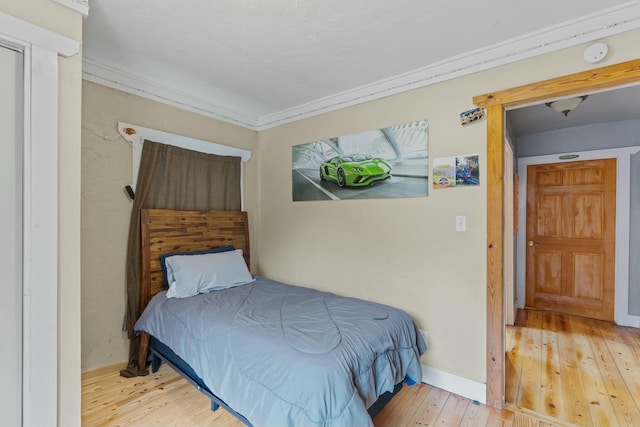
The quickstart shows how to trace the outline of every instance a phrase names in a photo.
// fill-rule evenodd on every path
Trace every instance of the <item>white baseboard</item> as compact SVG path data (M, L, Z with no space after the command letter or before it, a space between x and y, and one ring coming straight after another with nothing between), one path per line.
M423 373L422 382L466 398L486 404L486 384L455 375L438 369L427 366L423 364L422 369Z

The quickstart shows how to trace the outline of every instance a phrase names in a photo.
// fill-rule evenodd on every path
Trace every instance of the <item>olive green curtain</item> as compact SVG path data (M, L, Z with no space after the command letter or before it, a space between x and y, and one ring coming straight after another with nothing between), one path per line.
M141 209L147 208L193 210L241 210L241 161L240 157L219 156L176 147L146 140L144 143L129 228L126 264L126 285L127 301L125 323L130 341L129 361L127 369L121 371L121 375L127 377L147 374L137 370L137 361L139 352L140 340L135 334L133 327L140 314L141 246L141 233L140 229Z

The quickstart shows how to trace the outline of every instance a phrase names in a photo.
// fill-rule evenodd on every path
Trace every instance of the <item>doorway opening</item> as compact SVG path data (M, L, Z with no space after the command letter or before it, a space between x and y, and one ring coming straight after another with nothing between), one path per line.
M505 109L512 108L557 98L599 91L640 82L640 59L623 63L510 89L474 97L473 101L476 106L486 108L487 126L487 319L487 405L496 408L504 407L505 385L505 332L504 299L504 210L505 201L503 178L504 169Z
M558 314L564 307L544 311L527 308L519 312L525 314L516 325L506 327L505 402L507 407L517 411L532 412L576 425L601 425L638 424L640 415L640 398L635 391L640 383L640 376L626 375L628 371L640 371L640 365L634 355L639 350L635 336L640 336L640 330L619 325L634 325L620 314L628 316L628 300L621 304L618 299L629 295L629 277L625 274L629 269L629 234L630 218L628 202L631 192L630 159L639 146L571 153L578 156L580 163L570 158L563 162L568 165L584 163L587 167L606 158L608 163L617 162L617 174L614 180L618 185L615 205L608 208L616 213L615 250L608 250L616 256L615 288L616 300L616 324L592 319L591 310L578 316ZM526 184L532 167L552 168L560 160L558 154L518 159L518 169L521 173L521 224L527 223L523 214L527 195ZM519 263L519 269L523 270L528 249L525 229L518 236ZM556 251L542 242L542 253L551 252L550 259L561 256L562 248ZM598 185L592 185L586 193L590 197L598 194ZM594 254L591 247L579 253L578 259ZM593 266L589 265L577 273L587 272ZM554 195L559 195L556 188L548 188ZM597 303L596 299L588 299L588 303ZM578 200L586 201L579 195Z

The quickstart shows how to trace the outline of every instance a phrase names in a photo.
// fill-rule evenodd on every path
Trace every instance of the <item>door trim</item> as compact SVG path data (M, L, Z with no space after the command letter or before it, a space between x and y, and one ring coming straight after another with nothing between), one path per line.
M519 224L526 224L526 194L527 166L531 165L611 158L617 158L616 185L615 276L615 288L614 319L617 324L624 326L640 327L640 316L628 315L629 277L629 229L630 177L630 156L640 151L640 146L616 148L527 157L518 158L518 169L520 177L519 188L520 198L518 202ZM517 271L516 281L517 295L524 295L525 290L526 242L526 230L521 227L518 232L516 241ZM576 154L580 157L569 159L560 159L563 154ZM524 308L523 304L518 307Z
M24 55L22 51L0 45L0 94L0 121L3 129L1 166L5 177L0 184L3 204L0 214L3 242L0 251L0 263L4 276L2 298L0 305L1 338L3 342L0 349L0 361L6 372L3 379L3 385L0 389L0 408L5 424L22 426L22 374L21 376L23 344L22 328L23 324L22 315L22 271L23 267L22 256L23 204L22 199L23 159L22 115L24 111L23 78Z
M504 216L505 220L504 253L505 301L505 325L514 325L517 311L516 302L517 297L516 272L516 260L514 257L515 237L514 233L515 219L516 212L514 203L508 203L508 197L513 196L515 188L514 175L514 150L509 141L505 138L504 149L504 180L506 199Z
M23 182L24 187L23 202L23 372L22 422L24 426L56 426L58 422L58 297L58 119L58 55L69 56L80 52L79 42L0 12L0 41L21 49L24 55L23 147L24 151Z
M504 407L505 341L503 270L504 215L503 174L503 148L505 133L505 109L541 102L555 98L577 95L640 82L640 58L618 64L589 70L539 82L477 96L472 99L476 106L486 109L487 189L487 296L486 319L487 340L486 359L487 404L495 409Z

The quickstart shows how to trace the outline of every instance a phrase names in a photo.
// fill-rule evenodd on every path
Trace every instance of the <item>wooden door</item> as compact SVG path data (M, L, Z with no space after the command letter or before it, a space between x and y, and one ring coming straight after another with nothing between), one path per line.
M526 305L530 307L592 318L612 321L614 312L615 211L616 173L616 159L595 160L528 166L527 175L527 211L526 296Z

